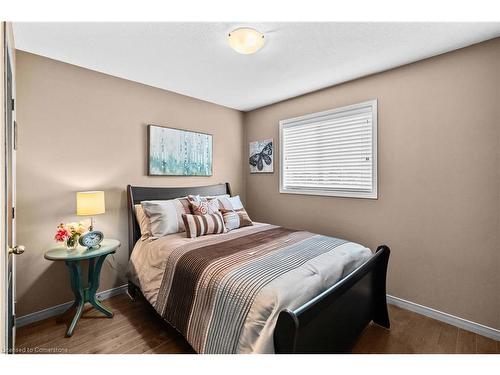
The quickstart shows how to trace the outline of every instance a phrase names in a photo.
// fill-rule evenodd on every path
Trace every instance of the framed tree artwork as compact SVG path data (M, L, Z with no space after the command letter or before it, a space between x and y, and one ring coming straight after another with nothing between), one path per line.
M212 147L212 135L203 133L153 125L148 125L148 175L153 176L212 176L213 153Z

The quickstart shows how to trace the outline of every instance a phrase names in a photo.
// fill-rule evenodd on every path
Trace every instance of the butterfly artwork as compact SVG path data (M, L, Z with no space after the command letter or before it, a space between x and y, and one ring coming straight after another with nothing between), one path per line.
M251 142L249 144L249 156L250 173L273 173L273 159L274 155L273 148L273 139L267 139L267 140Z

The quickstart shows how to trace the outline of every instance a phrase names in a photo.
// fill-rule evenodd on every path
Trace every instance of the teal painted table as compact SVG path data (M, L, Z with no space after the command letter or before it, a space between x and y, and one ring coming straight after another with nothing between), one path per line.
M80 246L73 250L69 250L63 245L56 246L48 250L44 255L45 259L53 261L64 261L69 271L72 290L75 296L74 304L68 310L76 307L76 312L72 321L66 333L67 338L72 336L75 327L82 314L85 303L88 302L95 308L111 319L114 313L100 303L96 297L96 293L99 286L100 272L104 261L107 255L114 253L121 244L118 240L110 239L104 239L101 243L101 247L97 249L92 249L88 250ZM89 260L88 279L87 287L83 285L81 273L81 261Z

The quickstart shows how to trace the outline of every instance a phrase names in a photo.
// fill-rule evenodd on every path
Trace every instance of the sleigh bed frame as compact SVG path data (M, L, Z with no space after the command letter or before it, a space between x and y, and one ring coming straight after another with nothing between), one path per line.
M280 312L274 332L275 353L345 353L350 351L360 334L371 321L389 330L390 325L386 300L386 276L390 250L388 246L380 245L372 258L361 266L319 295L294 310L284 310ZM129 259L135 244L141 237L133 206L145 200L164 200L199 194L207 196L214 195L231 194L229 183L197 187L147 187L127 186L129 239ZM141 294L140 288L129 280L128 285L129 295L134 298Z

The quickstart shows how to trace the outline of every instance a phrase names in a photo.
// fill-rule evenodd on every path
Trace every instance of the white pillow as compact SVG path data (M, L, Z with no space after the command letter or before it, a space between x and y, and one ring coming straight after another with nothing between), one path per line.
M185 231L185 227L182 218L182 214L189 213L180 201L179 199L174 199L172 200L142 201L141 205L149 219L150 223L150 228L152 236L157 237L162 237L166 235Z
M220 200L221 198L230 197L230 195L228 194L224 194L222 195L208 196L192 195L188 195L188 199L191 201L198 202L198 203L208 199L218 199Z
M223 208L223 205L222 200L228 198L230 198L230 195L228 194L223 194L225 195L208 196L205 198L210 199L217 199L219 203L219 208Z
M228 198L231 196L228 194L221 194L223 195L209 196L206 198L215 198L219 199L224 198Z
M240 199L239 195L232 197L226 196L228 197L222 197L218 198L224 210L237 210L242 209L244 208Z

